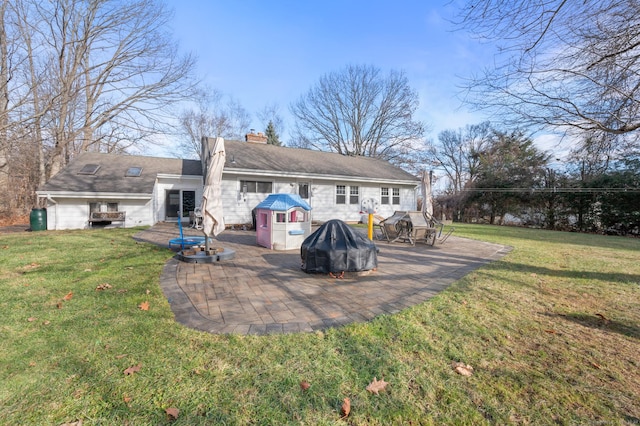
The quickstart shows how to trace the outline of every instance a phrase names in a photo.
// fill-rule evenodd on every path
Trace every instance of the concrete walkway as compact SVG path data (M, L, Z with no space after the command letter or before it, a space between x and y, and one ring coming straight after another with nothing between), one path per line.
M212 333L258 334L308 332L351 323L367 321L381 314L394 314L405 308L424 302L452 283L482 265L500 258L510 251L509 247L452 236L443 244L436 243L434 247L418 244L375 242L379 248L377 270L365 273L346 273L342 280L319 274L307 274L301 270L300 250L274 251L256 245L255 231L225 230L212 246L235 250L235 259L209 264L184 263L173 258L164 266L160 284L178 321L188 327ZM135 239L166 246L169 240L179 236L176 224L161 223L135 235ZM184 234L199 235L203 233L187 228Z

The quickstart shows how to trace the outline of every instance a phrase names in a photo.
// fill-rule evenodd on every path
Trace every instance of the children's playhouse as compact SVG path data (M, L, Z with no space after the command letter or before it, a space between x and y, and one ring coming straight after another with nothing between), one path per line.
M293 194L271 194L256 207L256 236L258 245L275 250L284 250L299 249L305 239L311 232L311 207L300 196Z

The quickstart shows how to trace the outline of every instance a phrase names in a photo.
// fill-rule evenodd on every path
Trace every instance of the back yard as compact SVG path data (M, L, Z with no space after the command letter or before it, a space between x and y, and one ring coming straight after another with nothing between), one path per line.
M267 336L211 335L178 325L157 282L164 264L174 254L168 250L131 239L136 229L19 233L0 236L0 424L119 424L343 424L364 425L423 424L640 424L640 239L486 226L457 226L456 235L514 246L514 250L502 259L473 272L429 301L396 314L321 332ZM389 383L376 389L369 386L375 379ZM349 414L344 416L345 398L349 398Z

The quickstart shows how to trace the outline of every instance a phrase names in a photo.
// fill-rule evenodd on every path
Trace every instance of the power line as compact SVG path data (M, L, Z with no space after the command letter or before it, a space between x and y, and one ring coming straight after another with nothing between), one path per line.
M486 192L507 193L511 192L520 193L635 193L640 192L640 187L620 188L569 188L555 187L553 188L469 188L460 190L463 192Z

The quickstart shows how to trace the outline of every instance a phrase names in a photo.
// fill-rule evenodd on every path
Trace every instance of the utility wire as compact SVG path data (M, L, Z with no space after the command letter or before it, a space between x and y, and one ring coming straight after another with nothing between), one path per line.
M506 193L510 192L521 193L627 193L625 192L632 193L640 192L640 187L620 188L569 188L556 187L552 188L470 188L460 190L463 192L489 192Z

